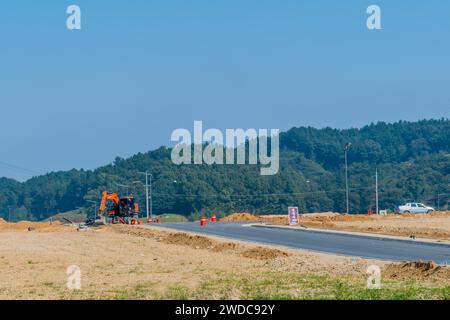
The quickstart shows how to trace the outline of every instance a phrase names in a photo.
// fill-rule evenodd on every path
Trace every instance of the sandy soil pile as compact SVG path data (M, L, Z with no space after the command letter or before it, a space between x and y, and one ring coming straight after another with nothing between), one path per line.
M263 220L263 217L262 217L248 213L234 213L232 214L227 216L221 219L220 221L227 222L249 221L259 221Z
M33 231L42 232L52 232L61 230L66 229L61 222L40 222L22 221L14 223L9 223L3 220L0 223L0 232L35 232Z
M431 261L411 261L413 262L395 263L386 265L383 271L382 275L389 278L394 279L410 279L421 280L429 278L434 279L448 281L450 280L450 267L442 267L437 265Z
M191 235L184 233L170 233L161 239L161 241L167 244L172 244L183 245L192 247L196 249L209 249L214 247L215 243L210 239L206 237L195 235Z
M312 219L316 218L321 219L325 218L328 219L335 219L338 217L340 217L344 215L340 213L330 212L321 212L319 213L307 213L300 215L303 217L312 218Z
M259 246L257 247L246 250L242 252L242 256L244 257L262 260L268 260L275 259L281 257L286 257L290 255L289 253L277 249L273 249Z

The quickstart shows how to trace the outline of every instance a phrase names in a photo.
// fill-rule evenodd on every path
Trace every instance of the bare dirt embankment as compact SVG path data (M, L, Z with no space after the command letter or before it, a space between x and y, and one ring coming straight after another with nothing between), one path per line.
M348 231L402 236L446 240L450 240L450 212L437 212L430 214L399 214L377 215L351 215L328 212L323 213L302 214L298 226L314 228ZM237 213L224 218L222 221L261 221L273 224L282 225L288 225L287 215L265 215L257 216L246 213Z
M28 232L32 231L41 232L50 232L60 230L63 225L61 222L56 221L50 222L40 222L22 221L14 223L8 223L3 219L0 218L0 232Z
M440 287L450 284L449 269L436 266L431 263L419 263L408 265L295 250L278 247L249 244L241 241L228 241L224 239L136 226L115 225L78 231L76 226L66 226L59 223L36 223L24 221L16 224L0 223L0 299L147 299L170 298L228 299L251 298L340 298L343 292L356 298L373 296L365 291L367 266L375 264L383 269L383 280L387 288L383 294L390 294L392 285L392 296L398 294L398 288L403 286L402 281L417 281L425 287L413 297L443 297ZM80 266L82 289L78 291L67 290L67 268L71 265Z

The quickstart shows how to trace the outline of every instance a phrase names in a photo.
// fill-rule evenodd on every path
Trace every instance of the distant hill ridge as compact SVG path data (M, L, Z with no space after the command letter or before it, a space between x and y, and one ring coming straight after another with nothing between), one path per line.
M23 183L4 178L0 178L0 216L8 219L8 207L12 208L13 219L44 219L59 212L64 212L88 206L86 200L99 200L102 190L126 192L115 183L128 185L141 203L141 209L145 210L144 192L143 177L137 172L147 170L153 174L153 207L155 213L170 212L186 215L213 212L223 212L282 213L291 205L298 206L302 212L332 211L345 212L344 143L352 142L348 157L349 167L350 203L351 212L356 213L366 212L370 206L374 206L374 181L375 167L379 170L380 204L381 209L391 209L405 201L421 201L437 206L438 193L440 204L446 204L450 190L450 119L441 119L412 122L378 123L365 126L359 129L343 129L302 127L294 128L280 134L280 172L274 176L261 176L257 166L245 165L173 165L170 159L170 148L164 147L145 153L139 153L127 159L116 158L113 163L94 170L76 170L53 172L33 178Z

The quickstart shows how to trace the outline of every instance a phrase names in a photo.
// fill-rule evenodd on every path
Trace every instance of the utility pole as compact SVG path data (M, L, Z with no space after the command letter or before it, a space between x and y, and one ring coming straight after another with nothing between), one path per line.
M379 214L379 201L378 184L378 172L376 167L375 183L376 189L376 214Z
M441 202L440 201L441 196L445 196L447 195L448 197L448 194L444 193L439 193L438 191L437 198L437 204L438 210L439 212L441 208L440 207ZM444 199L447 197L443 197Z
M152 201L150 203L150 207L149 205L149 198L152 200L151 190L151 179L152 175L150 174L146 171L147 172L139 172L140 174L144 174L145 176L145 183L146 201L146 210L147 220L149 217L149 208L150 208L150 217L153 218L152 211ZM149 183L149 175L150 177L150 186ZM150 196L149 193L149 186L150 188Z
M440 195L438 191L437 196L437 203L438 211L440 211Z
M12 207L8 206L8 221L10 224L11 220L11 208Z
M150 186L149 184L150 192L150 196L149 194L150 200L150 216L153 220L153 208L152 204L153 200L152 191L152 175L150 174L149 176L150 180L149 178Z
M351 143L346 143L344 147L345 155L345 172L346 190L346 213L349 214L349 196L348 179L348 165L347 154L349 149L351 145Z

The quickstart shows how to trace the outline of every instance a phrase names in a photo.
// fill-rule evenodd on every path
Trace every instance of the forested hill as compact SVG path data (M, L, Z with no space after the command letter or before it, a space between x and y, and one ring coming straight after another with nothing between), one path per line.
M125 187L119 187L116 183L129 185L129 191L134 193L144 210L144 176L137 172L147 170L153 174L153 207L155 213L167 212L184 214L217 212L224 213L243 211L262 213L285 213L288 206L298 206L302 212L325 211L345 212L345 174L343 145L348 142L353 143L348 153L350 197L350 209L352 213L366 212L370 206L374 206L375 168L379 173L380 205L381 209L393 209L397 205L407 201L418 201L437 206L438 193L441 205L446 204L450 190L450 121L446 119L414 122L379 123L366 126L360 129L349 129L341 130L329 128L319 129L308 127L293 128L280 134L280 172L273 176L261 176L257 165L173 165L170 159L170 149L164 147L126 159L116 158L113 163L92 171L78 170L51 173L33 178L23 183L4 178L0 180L0 215L7 218L10 207L14 219L43 219L56 213L89 206L86 200L99 200L102 190L126 192Z

